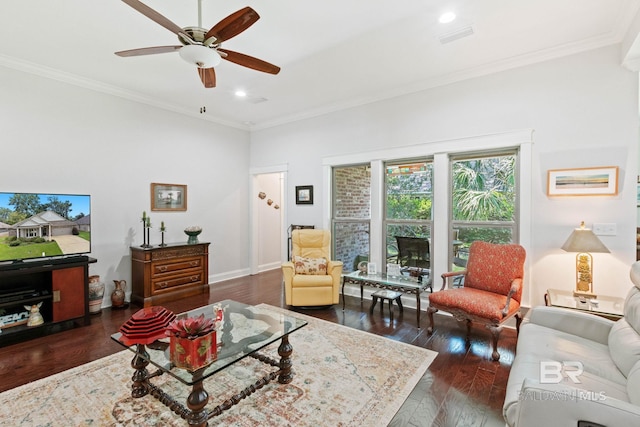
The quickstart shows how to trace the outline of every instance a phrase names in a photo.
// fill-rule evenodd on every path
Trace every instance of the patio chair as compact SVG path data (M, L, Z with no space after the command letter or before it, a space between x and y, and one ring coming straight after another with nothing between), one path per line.
M398 263L402 267L415 267L429 269L430 267L430 248L428 239L424 238L401 236L395 236L398 249Z

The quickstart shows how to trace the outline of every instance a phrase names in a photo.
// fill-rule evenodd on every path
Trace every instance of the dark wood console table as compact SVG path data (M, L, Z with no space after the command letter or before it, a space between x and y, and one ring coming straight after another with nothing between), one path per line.
M131 301L144 307L160 304L180 298L209 292L208 273L208 242L192 244L175 243L147 248L137 247L131 247L132 261L132 290Z

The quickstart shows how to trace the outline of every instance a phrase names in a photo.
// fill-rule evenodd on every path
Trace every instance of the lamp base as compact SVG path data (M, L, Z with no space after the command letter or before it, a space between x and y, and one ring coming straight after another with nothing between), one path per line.
M597 297L597 295L593 293L589 292L581 291L575 291L575 289L573 292L573 296L576 297L583 297L591 299L596 299Z

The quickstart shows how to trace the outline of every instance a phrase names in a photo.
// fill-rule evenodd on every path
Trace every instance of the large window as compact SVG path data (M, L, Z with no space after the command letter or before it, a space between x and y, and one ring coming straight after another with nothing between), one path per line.
M356 165L358 166L336 167L332 168L332 193L333 197L332 220L334 251L334 259L343 261L343 272L350 272L355 270L359 262L369 260L370 244L371 190L371 169L369 165Z
M517 152L512 151L481 155L451 156L451 198L452 202L451 215L452 248L451 263L458 268L464 267L470 243L477 240L499 243L509 243L518 241L517 226Z
M398 237L408 237L424 239L427 243L431 239L432 215L433 166L431 162L424 160L413 160L401 162L389 162L385 164L385 198L384 235L386 247L386 262L403 264L399 258L399 250Z

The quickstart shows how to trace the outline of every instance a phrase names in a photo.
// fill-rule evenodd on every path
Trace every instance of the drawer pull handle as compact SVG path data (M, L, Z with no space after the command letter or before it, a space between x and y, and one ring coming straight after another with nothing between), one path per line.
M159 288L166 288L168 286L168 282L160 282L157 284L161 287Z
M166 271L167 270L167 266L158 266L157 269L162 272Z
M191 281L194 282L198 280L198 276L191 276Z
M191 266L195 266L194 267L199 265L199 262L197 261L192 261L190 262Z

